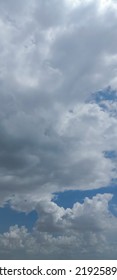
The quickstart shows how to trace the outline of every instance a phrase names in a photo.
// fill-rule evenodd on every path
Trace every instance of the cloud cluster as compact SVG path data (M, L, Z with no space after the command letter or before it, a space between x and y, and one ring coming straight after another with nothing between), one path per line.
M36 209L39 213L39 218L33 230L32 234L27 231L25 227L18 228L18 226L11 227L9 231L0 236L0 250L2 257L9 258L15 258L19 259L23 257L29 259L92 259L116 259L117 251L115 245L117 241L117 218L110 213L108 206L112 196L111 194L107 194L99 195L99 194L91 199L87 198L86 197L83 204L77 203L74 204L72 209L67 208L66 210L58 206L54 202L46 201L39 202Z
M1 132L0 147L1 164L0 162L1 170L0 178L1 184L1 206L6 200L11 200L12 207L19 207L19 209L29 210L33 209L38 201L43 199L44 196L52 197L53 192L71 189L93 189L109 185L112 179L116 179L116 159L105 157L105 151L117 150L117 122L116 117L111 115L107 110L103 111L101 107L95 103L81 103L74 106L73 111L64 110L54 124L54 125L45 120L40 122L40 113L36 112L33 116L28 115L22 112L16 112L14 116L3 120L4 128L2 124ZM43 117L46 118L46 113Z
M111 184L116 178L117 165L116 158L106 156L112 151L117 152L117 137L116 98L111 100L103 96L99 103L91 94L98 92L100 97L103 89L107 93L107 87L110 86L110 95L113 94L112 88L117 89L117 50L116 46L117 30L117 4L113 1L109 1L105 8L99 0L92 1L52 0L22 0L18 3L14 0L0 0L0 6L0 83L0 206L10 203L11 207L20 211L30 211L37 208L42 213L42 217L37 224L34 236L40 230L49 232L52 228L55 234L66 229L71 234L72 226L74 230L73 241L69 234L52 237L51 233L39 235L42 240L38 244L46 244L46 238L50 248L55 239L56 246L62 250L63 244L71 244L75 246L76 240L81 240L82 246L85 239L85 234L76 235L77 228L74 224L76 219L82 230L85 225L85 213L81 209L87 205L87 199L82 206L76 205L71 211L58 208L52 201L53 193L73 189L84 190L100 188ZM37 236L33 238L24 228L19 229L19 227L11 228L8 234L1 237L1 248L8 247L13 235L16 239L17 247L22 247L25 242L25 238L37 243ZM88 238L96 241L96 224L99 229L103 224L97 222L100 217L93 217L89 221L89 225L93 227L93 236ZM82 213L83 225L77 212L78 218L74 216L78 207ZM92 199L92 216L96 208ZM46 207L50 208L50 215L46 214ZM49 219L53 222L49 230ZM23 240L20 244L19 236ZM44 200L50 201L48 205ZM107 218L112 220L115 218Z
M97 188L108 185L115 176L115 163L104 156L104 150L116 149L117 123L115 116L110 115L110 111L105 111L95 103L86 103L87 98L94 92L110 84L116 86L116 59L116 45L115 41L116 35L116 12L111 2L111 9L107 7L102 13L99 9L99 2L95 1L80 3L74 6L70 1L20 1L18 6L12 2L4 1L1 2L1 15L0 26L1 32L0 55L1 59L0 82L1 87L0 92L0 131L1 135L0 140L0 165L1 205L10 200L13 206L17 205L21 209L32 209L37 201L43 199L44 195L51 199L53 192L70 189L86 189ZM112 20L108 21L110 15Z

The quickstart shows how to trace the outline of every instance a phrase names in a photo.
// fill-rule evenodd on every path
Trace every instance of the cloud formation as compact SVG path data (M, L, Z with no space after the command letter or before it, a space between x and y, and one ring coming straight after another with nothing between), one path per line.
M51 230L58 232L67 229L71 232L71 227L76 232L73 219L75 208L68 210L61 209L51 202L55 192L77 189L81 190L96 189L107 186L116 180L117 163L115 158L105 156L112 150L117 151L117 120L116 116L117 60L116 40L117 36L117 4L112 0L104 7L101 1L96 1L46 0L42 1L22 0L18 3L13 0L1 0L0 7L0 82L0 206L4 206L6 202L10 203L11 207L20 211L30 211L38 208L44 218L37 223L35 232L42 230L49 232ZM10 247L8 241L12 239L12 232L17 241L17 248L24 246L25 235L35 243L35 239L23 228L19 229L17 226L1 237L2 246ZM103 96L99 103L92 94L97 92L100 97L102 91L107 92L110 85L110 95L112 95L112 89L116 89L112 100ZM70 236L54 237L48 232L49 242L65 242L65 238L71 242ZM49 218L45 211L48 206L55 208L55 217L50 211ZM98 227L98 218L96 215L96 224L93 216L89 222L90 226ZM49 230L48 219L54 221ZM78 217L79 227L84 227L85 221L82 226ZM95 210L94 203L90 211ZM73 241L76 237L76 233L73 233ZM20 235L23 242L17 240ZM83 208L87 205L85 200ZM45 199L50 204L44 203ZM62 218L63 212L66 218Z
M0 251L2 256L19 259L23 257L27 259L75 259L116 259L117 250L115 245L117 241L117 218L110 213L108 206L109 202L112 198L112 194L105 194L101 195L99 194L92 198L93 199L85 198L84 204L76 203L74 204L72 209L69 208L65 209L54 204L56 203L45 200L38 203L37 210L39 214L39 218L33 230L32 234L28 232L25 227L18 228L17 225L10 228L9 232L7 232L0 236Z

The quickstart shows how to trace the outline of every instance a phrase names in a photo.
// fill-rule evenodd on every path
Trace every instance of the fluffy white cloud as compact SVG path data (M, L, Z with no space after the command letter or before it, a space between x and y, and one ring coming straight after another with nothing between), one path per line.
M27 232L25 227L18 228L18 226L11 227L9 231L0 236L0 251L3 256L13 258L31 258L57 259L61 258L66 259L93 259L97 258L104 259L116 258L117 252L115 245L117 241L117 218L110 213L108 205L112 197L112 194L107 194L99 195L99 194L91 199L87 198L85 199L83 204L75 203L72 209L66 209L59 207L54 203L46 200L38 204L37 209L39 213L39 218L33 230L32 234Z
M2 235L0 235L0 242L1 254L0 259L19 258L20 259L27 257L28 253L31 257L31 253L33 255L35 251L35 239L28 233L27 229L23 226L20 228L19 229L17 225L10 227L9 232L6 232Z

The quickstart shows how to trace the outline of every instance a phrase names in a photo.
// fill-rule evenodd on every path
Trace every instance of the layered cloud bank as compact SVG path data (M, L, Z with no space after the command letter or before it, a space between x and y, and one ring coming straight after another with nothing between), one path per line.
M22 0L18 3L14 0L0 0L0 32L1 36L0 45L0 167L0 206L4 206L8 201L13 209L26 212L36 209L41 217L33 230L33 234L28 233L26 228L12 227L9 232L1 235L0 240L1 251L5 254L22 254L23 249L27 255L33 254L34 248L38 251L35 256L47 258L63 256L73 258L80 256L84 257L91 257L94 251L98 259L98 253L108 255L109 250L114 250L110 240L111 235L115 235L116 229L115 224L116 218L108 212L108 202L112 195L97 196L91 200L86 199L83 205L75 204L72 210L59 207L51 201L55 192L60 192L66 190L83 190L96 189L116 183L117 161L116 163L117 143L117 96L116 92L117 84L117 50L116 46L117 30L117 5L115 1L107 1L39 0ZM100 205L104 206L96 211L96 205ZM87 218L86 207L89 207L89 215ZM54 223L49 225L48 220ZM45 210L50 208L50 212Z

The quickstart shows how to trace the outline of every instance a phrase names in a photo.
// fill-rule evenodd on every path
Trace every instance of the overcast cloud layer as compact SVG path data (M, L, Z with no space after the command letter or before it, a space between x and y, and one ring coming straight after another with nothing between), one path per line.
M21 228L17 226L10 228L8 232L0 236L0 245L2 256L7 257L21 258L25 256L31 258L61 258L61 253L64 258L92 258L109 257L109 251L114 259L117 255L117 251L113 253L117 233L116 218L108 211L108 203L111 199L111 194L98 195L91 200L87 198L83 205L75 204L72 209L59 208L52 200L55 192L60 192L66 190L83 190L96 189L110 185L116 180L117 168L116 157L108 157L107 154L111 151L117 152L117 96L116 91L117 83L117 5L115 1L107 1L39 0L21 0L17 2L13 0L0 0L0 206L4 206L9 200L11 207L17 210L26 212L36 209L40 217L35 226L31 235L25 227ZM95 93L102 97L97 101Z

